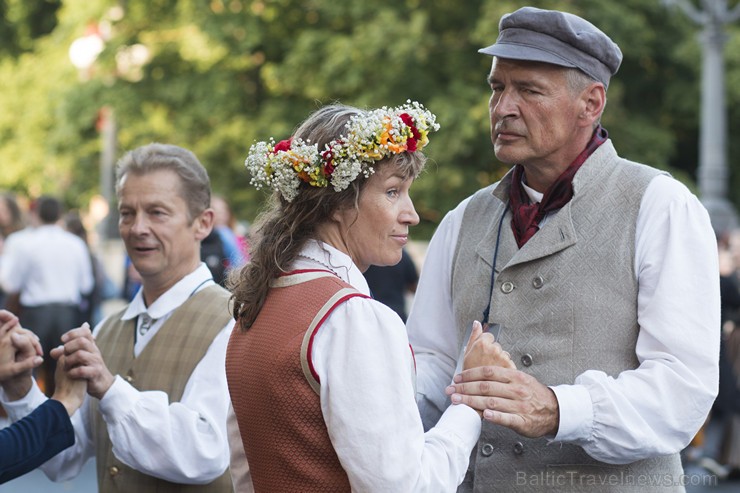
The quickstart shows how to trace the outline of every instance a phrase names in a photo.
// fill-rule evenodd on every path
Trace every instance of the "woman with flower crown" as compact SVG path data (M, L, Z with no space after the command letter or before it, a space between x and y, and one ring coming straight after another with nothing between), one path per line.
M362 273L371 265L391 265L399 262L411 226L419 223L408 190L426 162L421 150L428 142L428 135L439 128L434 115L419 104L409 102L403 106L366 111L342 105L325 106L311 115L288 141L259 142L251 147L246 163L255 186L273 188L272 201L256 223L250 263L230 279L237 323L227 350L226 371L235 419L231 419L232 475L237 491L251 491L249 473L256 492L377 492L454 491L464 477L470 454L480 434L480 414L465 405L449 407L435 428L424 432L415 400L415 361L402 320L391 309L372 299ZM465 355L465 367L493 364L513 366L506 352L476 325Z

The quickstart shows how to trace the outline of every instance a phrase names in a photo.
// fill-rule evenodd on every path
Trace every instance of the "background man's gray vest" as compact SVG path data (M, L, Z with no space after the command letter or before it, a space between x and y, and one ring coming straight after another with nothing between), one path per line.
M503 325L500 341L522 371L527 372L546 385L572 384L578 375L588 370L600 370L616 378L620 372L638 367L635 351L637 335L637 281L634 270L636 220L646 187L660 171L619 158L609 140L592 155L574 177L574 198L547 221L528 243L518 250L510 225L511 211L507 211L502 226L489 321ZM505 428L484 423L479 443L471 458L470 470L459 491L616 491L683 491L683 487L664 486L680 479L682 469L678 454L634 462L626 465L612 465L593 460L576 444L547 443L547 438L527 439ZM452 291L460 348L471 322L481 318L489 294L492 262L501 215L505 212L512 173L508 173L501 182L478 192L467 205L453 262ZM660 487L646 485L645 481L660 481Z

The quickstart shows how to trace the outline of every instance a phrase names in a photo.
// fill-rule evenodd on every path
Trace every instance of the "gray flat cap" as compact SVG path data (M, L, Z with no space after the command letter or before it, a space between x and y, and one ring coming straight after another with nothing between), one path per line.
M502 17L499 24L499 35L495 44L479 50L480 53L511 59L543 62L566 67L577 68L608 87L610 77L616 73L622 61L622 53L618 46L603 32L587 21L573 14L557 11L539 9L531 7L524 7Z

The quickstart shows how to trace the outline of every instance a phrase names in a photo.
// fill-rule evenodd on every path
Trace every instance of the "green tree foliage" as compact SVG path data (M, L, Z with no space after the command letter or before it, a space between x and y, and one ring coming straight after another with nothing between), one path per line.
M417 238L428 237L445 212L475 190L498 179L507 170L494 158L490 142L487 76L492 59L476 51L496 40L499 16L526 4L571 11L592 20L619 43L626 57L609 90L609 102L603 120L620 152L626 157L670 170L690 185L696 171L699 116L700 49L696 36L698 28L682 15L664 8L660 1L624 0L615 3L598 0L507 1L503 0L251 0L65 0L0 0L0 78L3 89L0 93L0 187L32 195L44 192L63 193L70 205L82 206L98 191L100 148L99 124L101 107L112 107L117 118L119 152L156 140L192 148L209 170L215 190L232 201L240 218L253 220L265 196L251 188L242 161L254 140L286 138L300 121L319 104L337 101L360 106L398 105L409 99L419 100L437 114L442 127L428 147L429 167L412 190L423 225L414 231ZM740 120L740 52L736 26L730 26L727 62L730 134ZM91 70L81 74L71 65L67 52L71 43L96 25L106 44ZM141 66L133 62L138 45L146 47L147 58ZM731 143L730 162L740 154L740 143ZM733 182L740 182L740 173L733 173Z
M37 39L50 33L56 26L56 13L61 5L61 0L0 0L0 55L7 55L16 56L25 51L31 51Z

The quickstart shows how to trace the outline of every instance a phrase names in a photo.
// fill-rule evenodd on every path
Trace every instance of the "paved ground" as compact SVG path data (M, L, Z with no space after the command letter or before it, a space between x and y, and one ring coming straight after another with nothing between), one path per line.
M719 493L740 492L740 481L719 480L716 475L712 475L710 471L699 466L700 461L696 461L691 463L686 464L684 468L687 481L686 486L687 493ZM721 424L714 420L705 427L704 434L705 437L702 455L716 457L720 447L720 443L725 432Z
M4 484L0 486L0 493L95 493L98 491L94 460L90 460L86 465L80 475L72 481L60 483L51 482L40 470L36 470L26 475Z
M32 472L27 475L0 486L0 493L64 493L68 492L79 493L96 493L97 489L95 473L95 463L92 459L85 467L82 473L73 481L62 483L54 483L48 480L44 474L38 470ZM686 468L688 483L695 483L695 486L687 485L687 493L735 493L740 492L740 481L717 481L707 475L706 471L698 469Z
M687 493L735 493L740 492L740 481L727 481L717 480L716 476L712 476L702 469L689 466L684 470L688 480L686 487Z

